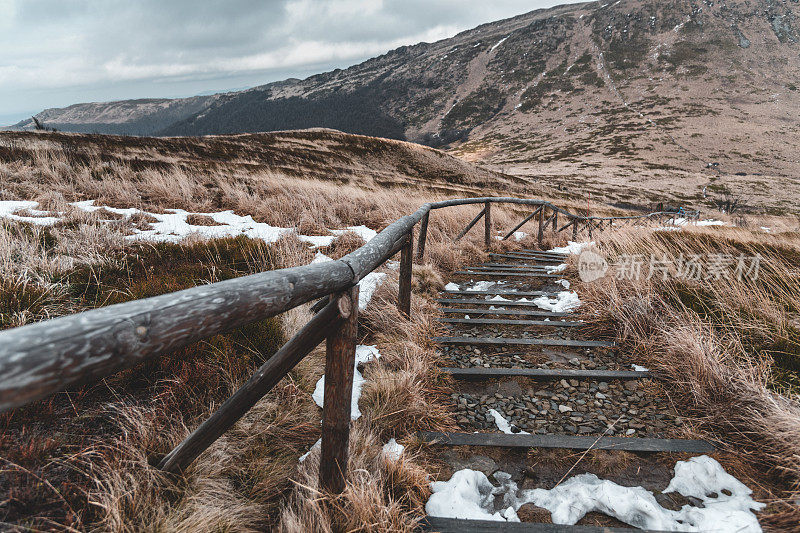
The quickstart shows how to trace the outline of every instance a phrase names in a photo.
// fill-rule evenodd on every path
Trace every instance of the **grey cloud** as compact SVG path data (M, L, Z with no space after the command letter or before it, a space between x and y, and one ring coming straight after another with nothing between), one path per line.
M477 25L560 3L556 0L497 0L492 2L463 0L219 0L7 0L12 15L0 24L0 116L30 109L67 105L76 101L187 95L204 91L256 85L292 76L304 77L314 72L345 67L388 50L399 41L409 43L428 34L440 38ZM9 11L0 4L0 18Z

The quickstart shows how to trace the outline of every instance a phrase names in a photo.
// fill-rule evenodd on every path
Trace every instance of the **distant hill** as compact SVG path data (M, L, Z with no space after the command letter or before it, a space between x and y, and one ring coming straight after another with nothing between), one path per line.
M638 186L651 191L653 202L668 193L679 203L703 202L705 194L743 194L750 189L765 202L800 172L796 148L800 143L800 4L795 0L619 0L559 6L476 27L449 39L400 48L347 69L270 84L239 92L180 100L154 100L78 105L37 115L45 124L67 131L91 131L151 135L196 135L324 127L355 133L407 140L447 149L460 157L523 176L549 177L565 185L570 179L584 182L583 189L626 202L631 182L645 180Z

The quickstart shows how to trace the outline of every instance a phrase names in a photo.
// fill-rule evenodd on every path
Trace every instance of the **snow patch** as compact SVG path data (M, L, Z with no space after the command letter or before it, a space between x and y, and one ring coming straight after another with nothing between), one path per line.
M572 241L568 241L567 245L562 247L558 247L548 250L548 252L576 255L581 253L582 250L587 247L595 244L594 241L590 242L586 242L580 243Z
M361 390L366 380L363 377L357 367L361 364L380 358L380 353L375 345L368 346L359 344L356 348L351 404L351 420L355 420L361 417L361 413L358 404L361 394ZM312 398L317 405L322 408L324 404L324 394L325 376L323 375L318 381L312 394Z
M371 272L364 277L359 283L359 311L363 311L370 302L375 291L383 282L387 276L387 273Z
M535 299L532 301L540 308L554 312L569 312L579 307L581 303L576 292L572 291L560 291L553 298L546 296L542 296Z
M634 371L641 372L649 372L649 369L640 365L632 364L631 366Z
M460 286L458 284L451 282L450 282L445 285L444 289L447 291L458 291L460 290Z
M520 431L516 432L512 431L510 423L497 411L494 409L490 409L489 412L495 419L495 423L500 431L506 434L530 434L524 431Z
M706 455L676 462L674 476L663 493L675 492L700 499L704 507L683 506L680 510L674 511L661 507L652 492L640 487L625 487L588 473L574 476L552 489L532 489L520 491L510 475L504 472L494 472L493 477L501 484L496 488L483 473L467 469L455 472L449 481L431 483L433 493L426 505L426 512L432 516L501 521L517 521L516 511L523 505L530 503L549 510L553 524L574 525L589 512L602 512L632 526L644 529L666 531L700 531L756 533L762 531L753 512L764 508L765 504L753 501L750 489L725 471L718 462ZM494 498L501 494L504 511L494 512Z
M498 47L505 41L507 40L508 36L507 36L503 38L494 45L492 47L489 51L491 52L495 50Z
M398 462L405 448L405 446L396 442L395 438L392 438L383 446L381 454L387 461L392 462Z
M315 443L309 450L309 451L299 457L299 462L303 462L309 457L313 450L317 449L321 449L321 438L315 442Z
M551 274L561 272L567 268L567 263L563 263L556 266L550 267L547 268L546 272L547 274Z
M565 289L569 289L570 287L570 283L568 280L564 279L559 279L554 283L562 285Z

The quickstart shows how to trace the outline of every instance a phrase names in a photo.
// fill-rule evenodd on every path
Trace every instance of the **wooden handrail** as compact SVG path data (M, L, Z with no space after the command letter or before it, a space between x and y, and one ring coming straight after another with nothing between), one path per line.
M418 210L391 223L366 244L338 260L259 273L149 298L113 305L0 332L0 411L22 406L62 390L95 381L155 356L280 313L316 299L315 316L188 438L160 461L159 466L169 472L180 472L242 416L324 338L328 337L327 373L332 372L326 381L324 415L329 424L323 423L323 455L331 460L322 471L322 487L334 492L342 491L347 464L346 445L349 432L349 393L345 403L340 393L352 387L352 358L355 350L353 329L357 315L357 283L391 257L401 251L398 306L402 314L410 316L414 226L421 221L416 261L423 259L431 210L463 205L484 204L483 209L457 237L456 241L485 216L484 243L488 250L492 243L491 203L505 203L537 207L535 211L505 237L539 214L539 240L551 218L555 232L559 213L569 221L560 231L572 224L574 241L580 221L591 231L595 224L616 220L638 220L679 213L660 212L628 217L589 217L576 215L543 200L500 197L450 199L422 205ZM551 209L554 214L544 222L544 210Z

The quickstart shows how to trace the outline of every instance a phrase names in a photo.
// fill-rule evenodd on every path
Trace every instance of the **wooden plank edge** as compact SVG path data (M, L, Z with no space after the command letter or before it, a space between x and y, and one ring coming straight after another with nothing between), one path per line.
M539 435L535 434L476 433L442 432L424 431L417 434L425 442L432 444L455 446L491 446L511 448L550 448L584 450L592 449L616 451L627 451L647 453L711 453L715 450L714 446L704 440L678 439L670 439L643 437L587 436L554 434Z

